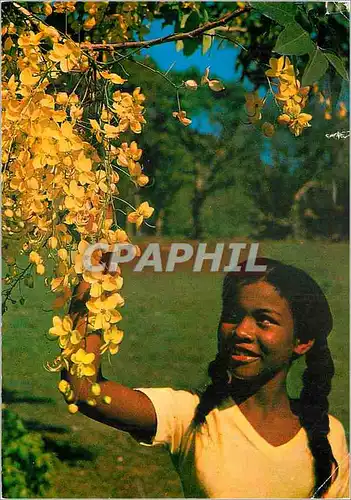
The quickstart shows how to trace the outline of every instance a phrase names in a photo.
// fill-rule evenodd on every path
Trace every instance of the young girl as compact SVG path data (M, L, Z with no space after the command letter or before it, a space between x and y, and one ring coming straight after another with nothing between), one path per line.
M142 444L151 445L162 444L168 447L174 465L180 476L185 497L220 498L349 498L348 454L344 430L340 422L328 414L328 400L334 368L326 337L332 329L332 316L326 298L317 283L302 270L268 259L260 259L259 264L268 266L262 273L243 272L226 274L223 286L223 307L218 329L218 354L208 367L212 382L202 394L168 388L131 389L105 379L98 368L97 380L102 390L95 408L83 403L88 397L88 386L68 373L64 374L77 397L80 411L89 417L129 433ZM299 400L290 400L286 385L287 375L293 361L305 355L306 369L303 375L303 388ZM95 332L88 336L86 350L95 353L96 367L100 366L100 336ZM101 404L104 394L113 397L110 405ZM85 328L87 318L79 317L79 328ZM81 285L79 293L82 299L85 289Z

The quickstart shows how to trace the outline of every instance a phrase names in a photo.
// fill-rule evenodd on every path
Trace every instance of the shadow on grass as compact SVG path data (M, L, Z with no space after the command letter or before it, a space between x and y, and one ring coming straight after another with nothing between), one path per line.
M92 461L96 459L97 454L81 446L72 444L67 441L59 440L47 436L43 436L47 450L53 452L58 457L60 461L66 462L70 466L75 466L77 461Z
M15 390L11 390L4 388L2 390L2 402L6 404L15 403L41 404L55 404L55 401L51 398L39 397L31 395L27 393L21 394Z

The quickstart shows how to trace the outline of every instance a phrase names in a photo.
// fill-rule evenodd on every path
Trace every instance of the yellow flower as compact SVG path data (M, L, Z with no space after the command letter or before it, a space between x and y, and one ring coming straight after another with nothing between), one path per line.
M337 116L341 119L347 118L346 117L348 112L344 102L340 102L339 107L337 114Z
M123 341L124 331L120 330L114 325L109 329L104 332L103 337L105 342L100 348L101 354L105 353L108 350L113 355L117 353L119 349L119 344Z
M96 21L95 17L88 17L85 21L83 25L83 29L87 31L92 29L96 25Z
M84 199L85 195L85 191L83 186L79 186L76 180L71 180L69 186L70 187L64 186L64 190L68 196L66 196L65 201L65 206L70 210L80 210L83 206Z
M257 91L253 92L252 92L245 94L245 98L246 102L245 106L248 114L248 118L250 122L251 123L255 123L261 119L262 117L261 111L264 103L264 100L260 98Z
M265 122L262 126L262 130L264 135L269 138L270 138L274 135L275 131L274 125L268 122Z
M312 115L305 113L301 113L294 116L290 116L287 114L283 114L278 117L277 121L281 124L288 125L291 132L296 136L301 135L303 129L311 126L309 122L312 118Z
M301 106L297 103L293 101L289 100L284 106L283 109L284 113L288 114L291 118L297 118L301 112Z
M74 270L77 274L81 274L85 271L84 262L84 255L90 245L86 240L81 240L78 246L78 252L74 258ZM95 266L100 264L101 259L102 255L102 250L97 250L92 253L91 259L91 265Z
M186 112L181 110L178 112L173 112L172 115L173 117L178 118L179 121L185 126L187 126L191 124L192 122L193 121L188 118L186 118Z
M94 330L103 329L107 330L110 326L110 323L115 323L121 320L121 314L114 308L118 307L122 307L124 304L124 300L119 293L115 293L107 297L105 296L101 296L97 298L93 298L89 300L86 304L87 308L92 314L89 318L90 323Z
M53 316L53 327L49 329L49 333L59 338L59 345L63 350L71 344L76 345L81 341L83 337L81 333L77 330L72 330L73 326L72 320L69 316L65 316L62 321L59 316Z
M139 228L143 221L145 219L150 218L154 211L154 208L150 207L148 203L149 202L143 202L135 211L128 214L128 221L131 223L135 223L137 228Z
M271 58L270 57L269 64L271 68L264 73L270 77L280 78L281 80L293 82L295 79L295 73L294 68L290 61L288 57L282 55L279 59Z
M283 102L292 104L293 102L299 104L302 109L305 106L310 87L301 87L301 83L297 80L294 82L281 82L279 86L279 91L274 95L277 99Z
M312 119L312 115L305 113L301 113L289 126L290 130L294 133L295 136L300 136L304 128L311 127L311 124L308 122Z
M20 74L20 81L21 81L23 85L31 87L37 84L40 78L41 77L37 77L33 76L33 71L29 68L25 68Z
M95 368L93 364L95 357L95 353L87 353L84 349L80 348L79 350L71 355L71 360L73 364L71 367L70 371L72 375L76 375L80 378L84 376L91 376L95 374Z
M122 288L123 283L123 279L120 275L113 276L99 272L98 273L84 272L83 277L84 281L91 284L90 292L90 296L96 298L101 296L105 291L110 292L118 290Z
M80 49L73 41L67 40L62 44L58 43L54 43L52 49L49 54L49 59L60 64L60 68L62 72L66 73L70 71L78 65L78 59L81 53Z
M107 71L102 71L101 74L102 77L111 81L112 83L121 85L122 84L127 80L122 78L118 75L114 73L110 73Z

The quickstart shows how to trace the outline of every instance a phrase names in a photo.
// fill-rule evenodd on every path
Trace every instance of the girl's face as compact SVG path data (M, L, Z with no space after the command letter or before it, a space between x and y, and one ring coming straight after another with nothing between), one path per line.
M287 372L294 352L298 344L294 336L294 324L292 315L287 301L279 295L273 286L266 282L258 282L252 284L244 285L239 292L234 309L233 323L220 323L218 335L219 351L221 357L233 377L241 379L260 379L268 376L270 378L278 373Z

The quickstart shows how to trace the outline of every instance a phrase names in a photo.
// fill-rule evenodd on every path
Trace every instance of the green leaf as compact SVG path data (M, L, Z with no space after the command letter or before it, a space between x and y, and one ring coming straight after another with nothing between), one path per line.
M273 51L283 55L302 55L314 51L315 45L308 34L298 23L294 22L287 25L284 29L279 35L277 39L276 44Z
M253 8L257 10L267 17L275 21L284 26L285 25L294 22L295 17L297 8L296 4L288 2L258 2L252 4Z
M307 65L304 71L301 83L303 87L312 84L320 79L326 72L328 68L328 60L318 47L316 46L313 52L309 53L309 60Z
M182 30L185 26L188 19L190 15L190 13L185 13L187 14L183 14L180 25L180 27Z
M186 56L190 56L195 52L198 47L199 43L199 41L194 39L195 40L189 39L185 39L184 42L184 47L183 54Z
M184 29L186 32L191 31L195 29L199 26L201 20L198 12L194 10L192 11L191 11L189 15L186 19L186 21L184 25Z
M183 50L184 49L184 45L183 40L178 40L176 43L176 51L179 52Z
M205 55L206 53L210 48L212 44L213 36L203 35L202 49L202 55ZM210 31L209 34L212 34Z
M349 81L349 76L347 71L343 64L343 63L340 57L339 57L333 53L328 51L324 51L323 53L330 63L344 80Z

